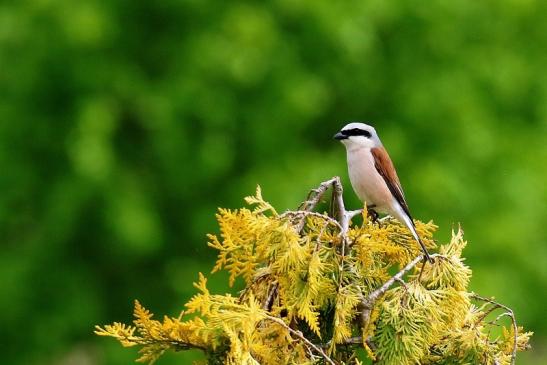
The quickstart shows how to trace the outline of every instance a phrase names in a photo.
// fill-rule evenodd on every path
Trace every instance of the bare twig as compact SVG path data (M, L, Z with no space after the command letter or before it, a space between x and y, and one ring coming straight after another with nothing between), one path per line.
M349 225L352 219L357 215L362 213L363 209L361 209L350 211L346 211L343 196L343 188L339 177L335 177L333 182L333 190L334 200L336 204L337 210L337 217L341 227L341 234L347 244L347 232L349 229Z
M331 224L335 224L340 230L340 234L342 237L345 244L348 244L347 233L351 220L357 215L362 213L362 209L350 211L346 211L343 196L343 187L339 177L337 176L323 182L316 188L311 190L308 195L306 200L301 204L298 211L292 212L286 212L281 215L281 217L292 215L296 216L300 215L304 217L309 215L320 216L324 218L328 216L311 211L317 206L321 199L331 186L333 190L332 197L336 210L335 219L329 216L327 219ZM300 232L305 222L302 220L297 227Z
M481 315L476 321L477 324L481 322L493 312L498 309L500 308L496 306L492 306ZM488 305L490 304L485 304L486 307L490 306ZM495 321L494 322L495 324Z
M415 267L419 262L423 261L423 256L419 255L411 261L402 269L396 274L388 280L379 288L375 290L368 295L366 299L369 301L374 302L382 295L397 281L402 279L402 277ZM433 254L432 257L440 256L437 254Z
M324 195L327 190L332 186L339 186L341 190L341 185L339 177L334 177L330 179L321 183L317 188L313 189L309 192L307 197L305 201L299 206L298 211L308 212L312 212L319 203L321 199ZM306 215L302 214L301 220L296 226L298 233L302 230L305 224L305 219ZM282 216L286 215L295 214L291 212L285 212ZM333 189L333 197L334 195L334 190L337 189ZM343 229L340 227L341 231ZM312 215L314 214L307 214ZM342 202L343 205L343 199Z
M497 325L497 323L502 317L509 316L510 318L511 314L512 313L504 312L500 314L494 319L494 321L492 323L493 325Z
M363 210L364 209L359 209L351 211L346 211L345 213L346 219L344 223L346 224L345 228L346 232L349 228L349 224L354 217L360 214L362 214Z
M408 287L406 282L401 278L396 278L396 281L400 283L407 291L408 289Z
M337 181L341 186L340 182L339 177L334 177L330 179L321 183L318 188L311 190L308 195L307 199L300 205L299 210L312 211L317 205L325 193L328 189L330 187Z
M480 296L472 292L471 297L474 299L489 303L493 305L497 308L503 309L507 312L502 314L496 318L496 321L503 315L509 316L511 320L513 329L513 342L514 340L513 347L511 357L511 365L514 365L516 360L517 346L518 332L518 328L517 324L516 319L512 310L508 307L502 304L497 302L492 299Z
M339 176L335 176L333 183L333 191L334 201L336 205L337 209L337 217L339 222L342 227L342 235L345 236L349 226L349 221L345 207L345 204L343 198L343 189Z
M402 269L396 274L388 280L379 288L370 293L366 298L362 298L361 303L363 309L361 313L361 322L363 326L366 326L370 318L370 315L375 303L379 297L386 293L389 289L396 282L403 282L402 277L415 267L419 262L423 261L423 256L419 255L411 261ZM442 255L436 254L432 254L431 257L438 257Z
M289 211L285 212L279 216L279 218L292 217L303 219L308 216L312 216L320 218L326 220L328 224L331 224L342 230L342 227L339 222L332 218L324 214L319 213L310 211L303 210L299 210L297 211ZM303 225L303 221L299 224Z
M352 218L361 211L357 210L348 212L345 208L345 204L343 198L343 188L339 177L335 177L333 183L332 181L333 187L332 198L333 204L337 209L337 218L340 225L340 235L342 239L340 251L341 255L341 259L339 263L339 268L338 293L339 293L342 286L344 275L344 265L346 253L350 246L347 234L349 227Z
M304 343L309 349L313 350L324 358L326 362L332 365L337 365L323 350L323 349L317 346L310 341L299 331L295 330L290 327L282 320L276 317L266 315L265 318L280 325L289 331L289 332L297 337L304 342Z

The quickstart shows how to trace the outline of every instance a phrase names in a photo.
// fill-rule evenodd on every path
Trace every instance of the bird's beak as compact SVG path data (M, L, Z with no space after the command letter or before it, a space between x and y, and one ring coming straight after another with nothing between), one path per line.
M339 132L332 137L336 140L343 140L348 138L348 137L340 132Z

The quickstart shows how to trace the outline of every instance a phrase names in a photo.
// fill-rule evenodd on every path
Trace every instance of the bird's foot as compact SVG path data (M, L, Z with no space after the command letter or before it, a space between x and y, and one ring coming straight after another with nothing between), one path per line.
M368 218L374 223L378 223L379 217L379 215L374 209L368 208L367 211Z

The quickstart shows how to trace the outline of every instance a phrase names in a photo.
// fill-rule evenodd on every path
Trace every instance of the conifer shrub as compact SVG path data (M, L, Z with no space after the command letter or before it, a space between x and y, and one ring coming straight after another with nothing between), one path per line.
M419 234L427 247L438 252L432 255L434 263L425 263L418 245L405 227L389 217L378 220L370 219L366 210L346 211L340 181L336 176L313 189L298 209L280 214L263 198L259 187L254 195L245 199L250 207L233 210L220 208L217 215L221 235L209 235L209 246L219 252L213 271L228 270L230 287L239 276L245 283L245 288L237 294L214 294L207 289L207 277L200 273L195 286L197 292L186 305L182 315L158 320L136 300L133 325L118 323L96 327L96 335L115 337L123 346L140 346L140 362L154 363L166 350L202 349L208 364L278 365L283 364L368 364L391 365L432 364L514 364L517 351L527 350L531 334L518 327L512 309L467 290L472 271L464 262L462 252L466 245L461 228L453 232L449 243L438 245L432 237L437 227L431 222L415 222ZM331 186L330 213L319 213L315 211ZM357 215L362 217L362 223L351 223Z

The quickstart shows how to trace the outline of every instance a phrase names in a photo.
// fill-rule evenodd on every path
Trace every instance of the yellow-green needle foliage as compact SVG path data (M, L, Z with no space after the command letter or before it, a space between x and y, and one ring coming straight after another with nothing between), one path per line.
M388 217L374 223L368 219L366 207L361 215L362 224L349 223L357 212L347 212L343 206L342 191L338 178L333 178L312 191L300 210L280 214L262 198L260 189L245 201L252 207L234 210L220 209L217 215L221 235L209 235L209 245L219 252L213 271L228 270L231 286L239 276L245 281L245 289L236 296L213 294L207 289L207 279L201 273L195 286L199 292L186 304L186 310L178 317L166 317L161 321L152 319L152 314L136 302L134 327L118 323L96 328L96 334L116 338L124 346L141 346L139 361L153 363L168 349L179 350L194 348L203 350L209 364L260 364L269 365L292 364L359 364L372 363L382 365L441 364L513 364L517 351L526 349L531 334L518 327L510 309L489 299L467 292L471 272L461 255L466 243L461 230L454 232L449 243L439 246L433 264L423 264L419 247L406 228ZM332 204L335 215L321 214L313 211L329 186L334 186ZM437 226L416 220L417 229L428 249L438 248L432 237Z

